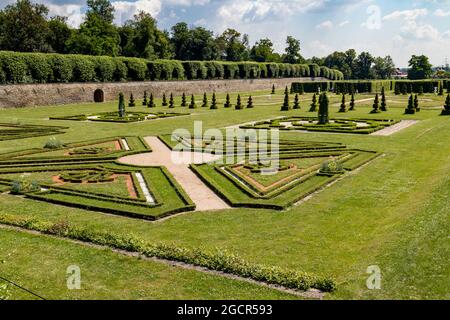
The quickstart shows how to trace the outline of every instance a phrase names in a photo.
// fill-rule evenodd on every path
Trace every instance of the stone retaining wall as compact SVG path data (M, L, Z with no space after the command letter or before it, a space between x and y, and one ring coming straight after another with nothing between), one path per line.
M124 93L127 99L132 92L137 100L142 97L144 92L153 93L155 97L161 97L163 93L169 94L180 95L184 92L188 95L193 94L200 94L214 92L230 92L264 90L270 91L273 83L279 91L293 82L325 81L325 78L284 78L280 79L227 80L167 81L135 82L109 83L81 83L59 84L38 84L16 85L0 85L0 108L7 108L37 106L56 105L94 102L94 93L97 90L98 96L103 96L104 101L109 101L116 100L120 92Z

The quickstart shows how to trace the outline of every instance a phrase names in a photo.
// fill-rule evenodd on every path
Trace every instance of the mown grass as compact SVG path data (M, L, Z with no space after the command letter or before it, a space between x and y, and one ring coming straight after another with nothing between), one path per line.
M332 276L338 281L338 290L326 297L331 299L354 298L416 298L439 299L447 298L449 271L445 266L449 258L447 234L449 197L448 174L450 167L450 118L439 116L444 97L426 95L420 99L428 99L427 108L412 116L403 115L408 96L391 96L399 103L390 105L387 113L369 115L374 95L357 95L356 100L370 99L359 103L356 111L343 114L338 113L339 105L332 106L331 117L356 117L374 119L414 119L421 120L418 124L388 137L341 134L282 132L282 138L309 141L340 142L350 147L381 152L385 155L323 191L307 202L284 212L267 210L237 209L213 212L191 213L155 223L58 206L5 195L0 195L0 212L27 216L32 215L55 221L65 220L95 229L135 235L149 241L160 241L206 248L221 247L237 253L247 260ZM194 120L201 120L204 128L218 128L256 120L263 120L285 115L312 115L307 111L311 95L302 96L302 109L280 113L282 94L270 97L267 92L252 93L255 98L255 109L238 111L233 109L205 110L200 108L193 110L178 107L172 110L193 112L192 116L130 124L116 124L45 120L50 116L116 110L116 103L94 104L4 110L0 111L0 122L7 122L17 118L24 123L65 125L70 127L66 134L58 137L66 143L119 135L137 135L144 136L166 134L178 128L192 129ZM48 137L39 137L25 140L0 142L0 153L43 146ZM379 265L383 273L382 290L369 291L366 287L366 268L371 265ZM191 287L197 290L184 295L193 298L209 298L208 289L194 283ZM167 290L169 298L176 298L182 284L173 281ZM163 281L149 285L155 290L166 285ZM41 283L45 277L38 274L31 282ZM339 103L340 97L333 94L331 102ZM17 248L18 253L27 251L26 245ZM54 298L66 298L62 293L55 292ZM97 298L108 296L106 288L104 295L98 293ZM227 294L220 292L218 296L225 299ZM210 283L221 283L215 277ZM124 280L119 286L129 286ZM106 268L107 272L113 272L112 268ZM101 272L94 268L93 274Z

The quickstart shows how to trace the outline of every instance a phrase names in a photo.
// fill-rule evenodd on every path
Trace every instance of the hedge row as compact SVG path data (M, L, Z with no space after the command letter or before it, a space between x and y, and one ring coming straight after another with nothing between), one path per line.
M0 214L0 223L28 229L90 243L111 247L116 249L139 253L149 257L153 257L195 265L215 271L219 271L271 284L279 285L288 288L300 290L306 290L313 288L328 292L336 290L336 284L332 279L325 277L318 277L299 271L250 263L235 255L222 250L206 251L197 248L191 249L164 244L150 244L131 236L124 236L74 227L65 222L55 223L28 218L17 217L4 214Z
M334 80L343 79L343 75L340 71L314 65L274 63L239 62L205 61L190 61L160 60L152 61L136 58L96 56L51 54L37 53L21 53L5 51L0 51L0 84L45 83L93 82L133 81L156 80L179 80L228 79L282 78L287 77L317 77L322 76Z
M298 93L306 92L307 93L315 93L319 91L319 87L321 92L326 91L332 91L338 93L373 93L380 92L383 87L388 91L393 89L393 85L392 81L388 80L360 81L344 81L339 80L335 81L324 81L316 82L294 83L292 85L293 92Z
M396 80L394 84L394 89L397 94L406 93L435 93L435 88L439 89L441 86L445 88L448 82L447 80L442 81L440 80L415 80L411 81L407 80Z

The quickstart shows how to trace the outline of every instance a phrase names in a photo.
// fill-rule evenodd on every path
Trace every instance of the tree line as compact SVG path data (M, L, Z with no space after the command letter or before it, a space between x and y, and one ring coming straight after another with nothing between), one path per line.
M29 0L18 0L13 4L9 5L0 11L0 50L24 52L40 52L53 53L136 57L150 60L165 59L173 59L185 61L248 61L299 64L313 64L339 70L344 74L345 79L390 79L396 68L391 56L375 57L367 52L357 53L353 48L344 52L335 52L323 58L314 57L310 59L302 58L300 41L291 36L287 36L285 52L282 54L275 52L273 42L268 38L259 40L251 47L249 36L233 29L228 29L218 36L203 27L191 27L183 22L177 23L168 31L159 29L156 20L148 13L140 12L121 26L114 25L114 8L109 0L87 0L87 9L84 20L78 28L71 28L67 22L67 17L59 16L49 17L49 9L43 4L33 3ZM410 62L409 79L429 78L431 74L431 67L426 56L413 56Z

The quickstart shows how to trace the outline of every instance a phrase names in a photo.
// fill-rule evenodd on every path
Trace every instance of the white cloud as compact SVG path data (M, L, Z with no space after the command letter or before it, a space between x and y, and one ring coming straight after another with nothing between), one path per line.
M133 16L141 11L148 13L150 13L153 17L157 17L161 11L161 0L139 0L135 2L125 1L116 1L112 2L112 4L116 10L115 15L115 23L120 25L124 23L128 20L132 18Z
M332 29L334 25L332 21L328 20L326 21L325 21L316 26L317 29Z
M446 17L450 16L450 11L444 11L441 9L437 9L434 13L435 16L442 17Z
M420 17L423 16L427 16L428 14L428 10L424 8L420 9L416 9L399 11L395 11L383 17L383 20L395 20L399 19L410 20L415 20Z
M346 25L350 24L350 21L346 20L344 21L343 21L337 25L340 27L342 27Z
M49 15L52 16L65 16L69 19L67 21L70 26L74 27L78 27L82 22L84 18L84 14L82 11L83 6L81 5L70 4L64 5L47 4L46 6L49 8Z

